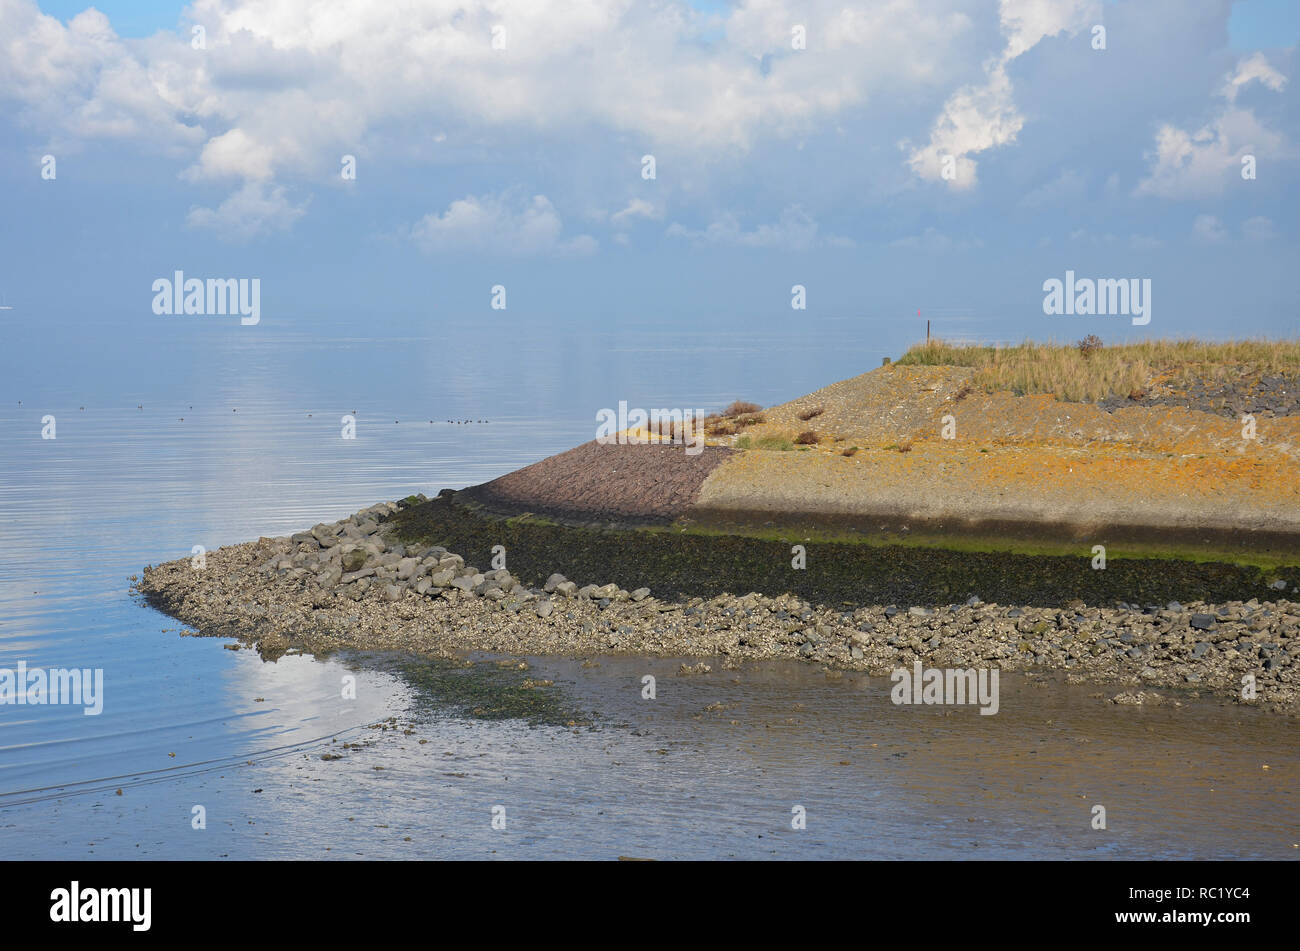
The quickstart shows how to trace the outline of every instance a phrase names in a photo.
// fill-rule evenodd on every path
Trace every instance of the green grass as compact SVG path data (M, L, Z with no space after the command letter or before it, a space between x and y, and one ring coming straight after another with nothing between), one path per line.
M1194 380L1220 380L1228 382L1259 375L1300 375L1300 341L1253 340L1218 343L1193 340L1157 340L1103 347L1085 355L1077 345L1027 342L1011 347L951 345L935 339L910 348L894 365L962 366L976 369L973 384L988 391L1007 390L1019 395L1052 394L1065 401L1090 401L1144 390L1161 377L1177 384Z
M778 451L791 451L795 445L787 438L771 435L759 437L755 439L748 435L740 437L735 444L736 448L743 449L754 449Z

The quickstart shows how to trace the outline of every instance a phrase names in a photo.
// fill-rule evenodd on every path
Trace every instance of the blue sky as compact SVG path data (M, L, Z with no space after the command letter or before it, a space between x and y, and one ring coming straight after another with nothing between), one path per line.
M918 307L948 337L982 339L1297 334L1294 290L1299 119L1294 78L1300 5L1280 0L1003 0L930 0L924 3L765 2L430 3L402 16L381 3L341 16L336 6L301 2L99 3L94 14L69 1L0 0L0 181L6 225L0 238L0 297L59 316L94 309L124 323L148 313L151 281L179 269L199 277L261 277L264 319L295 322L317 315L566 322L659 321L666 328L847 318L879 334L910 334ZM1043 315L1043 282L1069 271L1095 277L1151 278L1153 322ZM488 311L489 288L507 286L508 312ZM807 287L808 311L791 311L792 285ZM341 177L344 155L356 156L356 179ZM1241 177L1242 156L1254 156L1256 178ZM43 156L55 157L55 178L41 178ZM807 48L792 49L794 27L803 26ZM645 154L655 156L656 177L642 177ZM1093 49L1096 25L1106 28L1106 49ZM204 26L203 49L192 46L192 25ZM491 48L496 26L504 27L505 49Z
M79 0L40 0L38 5L41 10L66 22L91 5L107 15L118 35L125 37L146 37L158 31L175 29L189 3L168 0L104 0L90 5ZM1230 42L1234 48L1251 50L1265 47L1295 45L1300 38L1300 5L1290 0L1239 0L1233 7L1229 21ZM687 5L701 13L725 15L734 4L724 0L693 0ZM1105 0L1112 5L1121 0Z

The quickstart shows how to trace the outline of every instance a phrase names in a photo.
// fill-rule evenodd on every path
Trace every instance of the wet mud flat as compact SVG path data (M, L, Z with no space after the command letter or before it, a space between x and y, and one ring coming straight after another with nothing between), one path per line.
M640 734L662 767L707 757L709 773L737 790L738 811L751 810L769 818L738 854L791 854L790 805L806 806L809 826L832 854L886 858L1039 857L1300 858L1300 741L1290 721L1183 690L1163 691L1140 707L1116 703L1110 690L1072 681L1064 672L1009 673L1002 678L1000 712L983 717L975 707L895 705L889 678L787 661L757 661L733 670L683 674L677 660L606 657L583 662L529 657L539 674L556 680L609 723ZM645 675L656 677L656 699L644 699ZM1105 808L1106 829L1093 828L1097 805ZM632 769L652 768L644 759Z
M402 710L368 715L343 736L286 754L149 784L6 809L4 830L17 837L35 821L77 831L39 838L39 857L265 858L910 859L1296 859L1300 750L1292 721L1182 691L1161 691L1164 703L1128 706L1112 703L1107 689L1032 672L1004 674L998 714L984 717L977 708L894 705L888 678L789 660L765 660L703 672L692 657L471 655L458 662L474 682L467 690L415 687ZM551 695L560 710L587 713L585 725L533 719L509 696L523 688ZM196 836L187 823L192 803L221 801L225 818ZM257 688L268 704L292 703L295 680L268 678ZM321 679L322 694L295 710L309 717L317 703L337 704L337 679ZM490 810L499 805L509 819L505 830L493 829ZM384 659L356 654L343 670ZM177 833L161 833L172 815L185 817ZM1097 806L1105 809L1105 828L1094 827ZM654 698L646 697L646 676L655 678ZM434 681L454 670L444 662ZM793 828L796 806L805 824Z

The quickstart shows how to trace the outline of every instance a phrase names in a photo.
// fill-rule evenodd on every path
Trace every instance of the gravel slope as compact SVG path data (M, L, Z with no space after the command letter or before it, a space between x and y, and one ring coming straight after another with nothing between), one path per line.
M688 455L682 446L601 444L593 441L467 490L465 494L491 508L590 520L627 520L651 524L670 522L691 507L705 478L734 451L711 446L696 455Z

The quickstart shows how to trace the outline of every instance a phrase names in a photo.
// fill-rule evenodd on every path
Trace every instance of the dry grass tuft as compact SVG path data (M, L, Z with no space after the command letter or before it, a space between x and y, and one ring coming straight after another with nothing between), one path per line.
M720 413L711 414L704 419L705 433L710 436L731 436L741 432L745 427L763 422L764 418L760 413L761 407L755 403L736 400Z
M794 440L794 444L799 445L816 445L819 441L819 436L817 432L812 430L808 430L798 434Z
M721 412L722 417L732 418L748 414L756 414L761 408L758 404L738 400L734 402Z
M1089 334L1079 341L1076 346L1081 355L1086 358L1104 347L1103 341L1096 334Z
M1160 377L1175 385L1193 380L1214 379L1228 381L1259 375L1300 375L1300 341L1242 341L1219 343L1191 340L1154 340L1125 345L1088 347L1037 343L1029 342L1013 347L954 346L935 339L910 348L895 365L940 365L972 367L976 372L971 383L988 391L1007 390L1019 395L1052 394L1064 401L1090 401L1147 390Z
M826 409L822 406L818 406L801 411L796 416L802 421L807 421L818 416L823 414Z
M735 435L746 427L764 422L764 416L757 412L750 412L732 417L722 414L712 414L706 417L703 422L706 434L712 436L724 436Z

